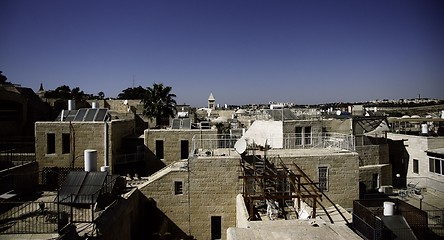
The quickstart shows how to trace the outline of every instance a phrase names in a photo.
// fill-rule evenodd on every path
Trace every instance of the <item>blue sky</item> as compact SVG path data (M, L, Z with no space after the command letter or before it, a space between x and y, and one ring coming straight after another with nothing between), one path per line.
M103 91L106 97L116 97L122 90L134 86L150 86L155 82L171 86L179 104L185 103L194 106L204 106L211 91L219 104L266 103L270 101L293 102L297 104L311 104L342 101L347 102L418 97L444 98L444 1L436 0L361 1L351 0L290 0L256 1L228 0L133 1L77 0L73 1L47 0L32 1L2 0L0 4L0 68L10 81L37 90L41 82L47 90L66 85L94 94Z

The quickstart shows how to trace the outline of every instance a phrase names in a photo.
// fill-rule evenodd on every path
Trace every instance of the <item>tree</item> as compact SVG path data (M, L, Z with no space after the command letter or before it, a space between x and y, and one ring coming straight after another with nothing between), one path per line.
M141 86L140 86L136 88L128 88L119 93L117 98L120 99L143 99L145 96L147 92L147 89L146 89Z
M169 117L174 117L176 112L177 112L175 99L176 95L171 93L171 86L164 86L161 82L160 84L154 83L152 87L147 87L145 95L141 102L144 104L144 109L143 114L151 119L156 119L157 125L164 125L158 123L162 123L162 119Z
M105 97L104 91L103 93L102 91L98 93L98 98L101 100L103 100Z
M82 91L81 91L79 87L76 87L71 90L69 86L65 85L61 85L63 86L58 87L54 90L45 92L44 98L50 98L69 99L74 99L79 100L91 98L89 96Z
M4 84L9 82L5 82L7 81L7 77L1 73L3 72L1 70L0 73L0 84Z

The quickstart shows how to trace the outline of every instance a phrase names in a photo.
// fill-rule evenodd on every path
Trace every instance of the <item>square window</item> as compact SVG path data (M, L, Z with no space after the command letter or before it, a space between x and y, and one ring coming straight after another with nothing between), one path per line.
M178 195L183 194L183 182L181 181L175 181L174 184L174 191L175 195Z

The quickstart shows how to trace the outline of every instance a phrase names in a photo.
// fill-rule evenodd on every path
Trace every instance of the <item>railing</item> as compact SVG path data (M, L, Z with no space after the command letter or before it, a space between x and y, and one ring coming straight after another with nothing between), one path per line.
M267 138L267 145L271 145L273 149L300 149L323 148L327 148L350 151L355 151L355 143L354 136L350 135L335 133L304 134L303 134L290 133L292 134L285 134L280 138ZM226 150L232 150L236 142L240 137L240 136L235 135L205 134L197 134L192 137L193 153L199 155L215 156L216 155L229 155L231 152ZM247 146L247 148L252 147L259 147L257 144L253 144L255 139L249 139L248 144L253 146Z
M299 149L322 148L334 148L346 150L351 151L355 151L354 135L349 135L337 133L328 133L310 134L306 134L288 133L284 135L283 140L283 144L282 148L287 149ZM273 141L278 139L270 139Z
M223 134L195 134L192 139L193 149L193 153L199 155L207 156L224 155L230 155L231 150L234 149L235 142L241 137L237 135Z
M394 202L396 207L394 214L403 216L408 225L409 228L399 229L397 234L407 234L411 231L420 239L434 239L437 237L436 233L432 232L433 228L429 228L428 219L427 213L408 204L403 201L396 199L374 199L370 200L357 200L353 202L353 226L358 233L365 239L396 239L396 236L403 240L403 236L397 236L385 227L381 219L383 210L383 201L389 201Z
M35 233L56 233L59 228L58 224L59 222L59 213L57 203L53 202L0 202L0 208L2 212L0 216L0 234L15 234L20 233L24 234Z

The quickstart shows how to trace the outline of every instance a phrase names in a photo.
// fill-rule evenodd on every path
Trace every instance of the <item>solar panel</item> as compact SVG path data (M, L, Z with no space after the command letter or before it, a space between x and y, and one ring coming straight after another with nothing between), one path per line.
M87 109L79 109L73 121L83 121L83 119L87 111Z
M59 191L59 200L57 201L64 203L70 203L76 200L75 199L75 198L78 194L84 180L87 174L87 172L70 172L67 176L64 182Z
M182 121L182 128L185 129L191 129L191 119L189 118L184 118Z
M173 119L172 125L172 129L179 129L180 127L181 120L179 119Z
M84 119L84 121L93 121L98 109L87 109L87 111L86 115Z
M86 204L92 204L96 202L98 197L100 193L100 190L104 184L107 176L107 172L89 172L86 176L86 177L80 189L77 197L75 201L75 203Z
M106 109L98 109L98 112L94 120L95 121L104 121L108 110Z
M73 110L69 111L64 111L65 113L64 115L65 121L73 121L78 111L76 110Z

